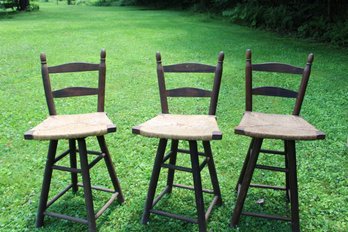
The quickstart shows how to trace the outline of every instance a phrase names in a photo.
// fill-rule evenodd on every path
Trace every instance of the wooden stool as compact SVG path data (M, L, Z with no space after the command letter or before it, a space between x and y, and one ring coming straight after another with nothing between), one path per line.
M210 145L210 140L218 140L222 138L222 134L218 127L215 116L222 74L222 67L224 55L221 51L218 58L218 62L217 66L213 66L193 63L187 63L162 66L160 53L156 54L157 64L157 70L162 112L163 113L140 125L133 128L133 133L142 135L148 137L159 138L159 143L152 173L143 215L141 222L144 224L148 223L150 213L166 216L192 223L199 224L199 231L206 231L206 223L214 205L222 205L221 195L214 162ZM173 187L181 188L195 191L197 215L197 219L160 210L154 208L158 202L166 193L170 194ZM214 83L212 91L195 88L180 88L167 90L165 84L164 72L185 73L215 73ZM209 115L185 115L169 114L167 97L211 97ZM192 173L193 177L194 187L174 183L174 176L175 170ZM161 168L168 168L167 186L155 199L155 194L158 180ZM213 190L202 189L201 176L200 172L208 164ZM191 168L176 165L177 153L185 153L190 154L191 160ZM212 201L206 212L203 199L203 192L215 195ZM189 150L179 149L178 144L179 140L185 140L189 142ZM204 152L197 151L197 141L203 141ZM168 140L172 140L169 152L165 155L166 148ZM200 165L199 160L199 156L204 157L204 160ZM165 162L169 160L169 164Z
M248 136L252 138L236 187L237 195L237 200L231 220L231 226L238 226L240 215L253 216L271 219L282 220L291 222L293 231L300 231L299 217L298 196L297 181L295 140L309 140L324 139L325 135L299 116L311 70L311 65L313 61L313 53L308 56L307 63L304 69L285 64L275 63L251 64L251 51L247 49L246 56L246 111L240 123L235 129L235 133ZM267 189L282 190L286 192L286 195L291 204L291 218L281 216L247 212L242 212L244 203L249 187L263 188ZM272 72L294 74L302 75L301 85L298 92L278 87L262 87L252 88L252 71ZM265 113L252 112L252 95L276 96L279 97L296 98L296 103L292 115L267 114ZM251 184L252 176L255 168L272 171L285 172L286 187L282 187L259 184ZM260 153L283 155L285 158L285 168L276 167L256 164ZM260 148L264 139L279 139L284 141L284 151L268 150Z
M88 225L89 231L96 231L96 220L110 205L116 198L121 204L124 200L121 190L104 137L105 134L116 131L116 127L108 117L104 111L105 87L105 75L106 69L105 62L106 52L102 49L100 64L84 63L70 63L49 67L47 66L45 54L41 54L42 75L45 93L50 116L40 124L24 134L25 139L46 140L50 140L43 182L36 224L37 227L42 227L44 223L44 216L46 215L81 223ZM98 71L99 75L99 88L71 87L53 91L50 82L50 74L73 72L82 72L85 71ZM78 187L83 187L87 214L87 219L78 218L58 213L46 211L49 207L69 190L71 189L74 193L78 191ZM84 96L87 95L98 95L98 105L96 113L65 115L57 115L54 100L53 98L58 98L78 96ZM89 170L102 159L104 159L114 190L96 186L91 186ZM53 170L67 171L71 173L71 184L55 196L48 202L48 198L52 174ZM92 189L107 192L112 194L110 200L95 214L93 203ZM100 147L101 151L93 151L87 150L86 145L85 138L90 136L96 136ZM56 153L58 141L66 138L69 142L69 149L56 157ZM61 166L56 164L59 160L70 154L70 167ZM77 167L76 153L79 153L80 158L81 168ZM96 157L92 162L88 163L88 153ZM78 173L82 174L83 183L78 183ZM78 150L76 147L76 140L78 144Z

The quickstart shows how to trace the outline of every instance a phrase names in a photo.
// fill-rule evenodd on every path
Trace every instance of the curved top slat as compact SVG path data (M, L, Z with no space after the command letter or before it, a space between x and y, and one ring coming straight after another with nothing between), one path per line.
M179 72L177 73L184 72L203 73L214 73L216 69L216 67L214 66L204 64L194 63L182 63L180 64L176 64L163 66L163 71L166 72Z
M271 63L266 63L256 64L252 64L252 70L255 71L274 72L284 73L295 74L302 74L304 70L303 68L298 67L286 64L273 62Z
M99 64L87 63L68 63L60 65L48 67L48 68L49 73L59 73L72 72L91 71L98 71L100 67L100 65Z

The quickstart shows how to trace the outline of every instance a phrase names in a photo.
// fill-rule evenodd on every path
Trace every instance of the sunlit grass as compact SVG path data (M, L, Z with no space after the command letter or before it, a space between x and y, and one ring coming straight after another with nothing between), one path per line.
M244 109L244 53L247 48L252 48L254 62L271 61L280 61L304 67L308 53L313 52L315 56L312 74L302 112L303 117L327 134L326 141L298 142L297 151L301 228L305 231L346 231L348 226L347 187L347 125L348 117L347 50L340 50L320 44L314 44L230 24L185 12L144 10L137 8L67 6L60 2L58 6L51 3L40 3L40 11L15 15L0 19L0 103L1 107L0 128L0 231L34 231L36 214L48 142L24 141L23 133L43 120L48 114L41 80L39 54L45 51L50 65L73 61L98 62L100 49L105 47L107 54L107 74L106 111L118 127L117 133L107 135L107 140L126 200L125 204L121 206L114 204L97 222L100 231L197 231L197 226L153 215L148 226L139 224L142 212L158 140L131 135L131 127L156 115L160 110L155 64L155 51L161 51L164 64L186 61L198 61L203 63L216 64L218 51L225 51L224 71L217 114L220 127L224 134L223 140L213 142L212 146L224 202L223 206L214 210L207 226L211 231L233 231L228 226L233 207L236 199L232 190L237 180L250 138L234 135L233 128L238 124ZM288 223L242 217L239 231L289 231L290 227ZM273 213L283 212L283 197L278 193L252 190L247 206L260 211L253 201L260 196L266 199L265 211ZM161 206L193 215L194 195L180 190L175 192ZM74 215L85 215L81 192L75 197L69 194L55 206L55 210ZM61 101L57 102L58 113L96 109L95 98L91 97L86 100L74 99L63 105ZM86 226L47 217L43 231L85 231ZM55 172L52 189L53 193L65 187L69 180L69 174ZM92 174L93 183L109 184L106 170L102 164ZM260 105L259 110L287 110L292 104L286 101L284 106L276 99L271 99L269 105ZM275 178L265 173L258 172L255 182L271 182L282 185L281 176ZM177 176L180 181L190 183L192 178L184 173ZM59 86L70 81L68 76L60 81L59 77L54 80ZM105 196L95 198L97 207L105 201ZM175 110L187 105L175 100ZM204 172L204 184L209 187L208 174ZM298 78L285 83L296 86ZM189 166L189 161L183 157L181 163ZM90 145L96 146L94 139L89 139ZM272 162L283 165L282 159ZM195 108L203 111L204 104ZM164 185L164 170L161 184Z

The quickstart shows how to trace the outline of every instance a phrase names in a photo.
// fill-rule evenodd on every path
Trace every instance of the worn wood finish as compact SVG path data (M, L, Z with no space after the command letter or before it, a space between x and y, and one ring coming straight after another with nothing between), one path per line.
M254 139L253 143L250 156L249 161L246 168L239 192L235 206L233 214L230 225L233 227L237 226L239 222L240 217L244 204L245 200L251 181L252 177L257 161L259 153L260 150L262 145L263 139Z
M273 63L252 64L251 58L252 56L250 48L246 52L246 107L246 111L252 111L252 95L261 95L272 96L287 97L296 98L296 101L293 112L293 115L299 115L307 86L311 71L311 68L314 57L312 53L308 55L307 62L305 68L300 68L287 64L271 62ZM277 73L284 73L302 75L301 83L298 92L295 91L277 87L259 87L253 88L252 81L253 72L257 72L261 71Z
M215 115L217 106L218 98L221 82L223 67L224 53L220 51L218 58L218 62L216 66L209 65L196 63L184 63L172 65L162 65L161 55L158 51L156 54L157 68L157 74L160 96L161 103L162 113L169 113L167 97L211 97L210 101L209 112L210 115ZM206 90L188 87L169 90L166 89L165 78L165 72L195 73L214 73L214 82L212 90Z
M58 90L52 92L53 97L56 98L72 97L77 96L78 96L97 95L99 91L98 90L97 88L78 87L70 87L66 88Z
M313 54L309 54L306 65L304 69L285 64L277 63L251 64L251 51L247 49L246 56L246 111L240 123L235 129L235 133L250 136L252 140L239 177L236 188L237 194L237 200L231 220L231 226L237 226L241 215L251 216L277 220L290 221L292 226L292 231L300 231L299 216L297 179L296 162L295 140L309 140L324 139L325 135L299 116L300 111L307 86L313 60ZM260 213L242 212L243 207L247 192L250 187L262 188L285 191L287 200L291 205L291 218L275 215L269 215ZM255 71L275 72L282 73L297 74L302 74L301 84L298 92L276 87L261 87L253 88L252 83L252 73ZM256 112L252 112L252 95L261 95L297 98L292 115L267 114ZM264 185L265 184L251 184L252 174L255 168L272 171L285 172L285 187ZM285 161L285 168L257 164L257 158L260 153L280 155L284 155ZM264 138L271 139L279 139L284 141L284 151L280 151L267 149L261 149L262 141Z
M60 65L48 67L48 72L52 74L55 73L77 72L92 71L98 71L99 69L99 64L87 63L81 63L78 62L74 63L68 63Z
M273 96L291 98L297 98L298 94L297 92L290 90L278 87L259 87L253 89L252 92L253 96L254 95Z
M176 89L171 89L166 91L166 95L169 97L211 97L211 93L213 92L205 90L196 88L178 88Z
M218 127L215 116L222 73L222 66L224 58L223 52L219 53L218 64L215 66L193 63L186 63L162 66L161 54L157 51L156 55L157 67L157 75L160 95L162 114L155 117L138 126L132 127L132 132L143 136L160 138L147 196L143 216L141 222L145 225L149 220L150 213L156 214L198 224L199 231L207 231L206 225L208 218L214 206L223 204L215 166L209 140L222 139L222 134ZM195 191L195 195L197 214L197 219L192 218L160 210L154 209L155 205L162 199L164 195L172 192L173 187ZM186 87L167 90L165 80L165 72L192 73L214 73L214 83L211 91L197 88ZM210 97L210 105L208 115L181 115L169 114L167 97ZM174 184L174 175L176 171L184 171L192 174L194 186L187 186L179 184ZM160 171L161 168L168 168L167 184L163 191L155 198L155 194ZM211 180L213 186L213 190L202 189L201 175L200 173L205 166L208 166ZM190 154L191 160L191 167L182 166L176 165L177 153ZM213 199L205 213L203 193L215 194ZM185 140L189 142L190 150L178 149L179 140ZM202 140L204 149L204 152L198 152L197 147L197 140ZM166 144L168 139L172 139L171 150L165 155ZM199 156L204 156L204 160L199 164Z
M80 139L78 139L78 143L79 149L80 159L82 178L83 181L85 202L87 214L87 218L89 231L96 231L96 222L93 203L93 197L91 189L91 184L89 170L88 164L87 153L86 143L84 138Z
M100 56L100 64L78 62L72 63L68 63L60 65L47 67L47 63L46 56L43 52L40 56L41 62L41 69L44 87L46 99L50 115L56 115L57 113L53 97L54 98L69 97L92 95L98 95L98 101L97 108L98 112L104 112L105 92L106 67L105 62L106 52L102 48ZM52 91L50 79L50 74L54 74L76 72L83 72L86 71L98 71L99 75L98 84L98 88L76 87L71 87L65 88L58 90Z
M76 151L76 140L74 139L69 139L69 144L70 162L70 167L73 169L77 169ZM78 190L78 186L77 185L78 179L77 174L72 172L71 175L72 189L75 194ZM56 160L55 162L57 162Z
M163 66L163 71L166 72L171 72L182 73L180 72L188 73L192 72L193 73L214 73L216 68L215 66L208 65L196 63L181 63L183 64L179 64L169 65Z
M43 226L45 214L46 215L80 223L87 224L89 231L96 231L96 219L112 204L115 199L120 203L124 202L122 191L104 138L104 134L116 131L116 127L108 117L104 111L105 91L105 59L106 55L105 50L102 50L100 56L101 57L100 64L82 63L81 62L65 64L51 67L47 67L46 55L42 53L40 57L41 61L41 68L45 94L50 116L36 127L25 133L25 139L49 140L50 142L43 182L39 206L36 224L37 228ZM82 72L83 71L99 71L98 88L76 87L70 87L52 91L50 80L50 73ZM67 192L71 189L74 193L78 190L78 186L83 187L87 215L87 219L78 218L58 213L51 212L47 212L47 209ZM87 95L98 95L98 112L92 113L65 115L57 115L56 109L54 103L54 98L81 96ZM112 184L114 188L113 190L91 185L89 170L95 166L95 165L104 158ZM71 173L71 184L48 201L48 197L53 170L67 171ZM111 197L95 215L93 203L92 189L112 193ZM86 147L85 137L96 136L98 140L101 151L88 151ZM56 157L57 144L60 139L69 139L69 149ZM68 155L70 158L70 167L55 164ZM80 154L80 164L81 168L77 168L76 152ZM83 184L79 184L77 174L82 173ZM95 158L88 164L88 154L95 155ZM76 149L76 139L78 142L79 149Z
M159 176L161 168L161 164L165 153L165 151L167 144L167 139L160 139L154 164L151 177L147 195L144 211L141 222L142 224L146 224L149 221L150 211L152 209L158 181Z
M281 63L271 62L269 63L257 64L253 64L252 67L253 71L273 72L283 73L294 74L302 74L304 70L303 68L297 67L290 65Z
M53 171L52 166L54 165L54 161L56 153L58 142L57 140L51 140L49 146L46 163L41 191L39 206L38 210L36 223L36 227L42 227L44 223L44 214L47 208L48 196L50 188L52 173Z
M194 186L196 205L198 219L197 219L200 232L204 232L206 231L206 227L205 212L203 195L202 188L201 176L200 174L198 154L197 146L197 142L195 141L189 141L190 151L191 163L192 167L192 171Z

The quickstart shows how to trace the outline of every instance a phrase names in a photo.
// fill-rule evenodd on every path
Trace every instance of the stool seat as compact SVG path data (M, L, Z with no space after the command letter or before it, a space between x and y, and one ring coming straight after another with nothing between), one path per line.
M133 133L142 135L148 137L182 140L202 140L207 141L214 140L218 140L222 138L222 134L217 125L216 117L212 115L187 115L165 114L161 114L137 126L133 127Z
M239 125L235 129L236 134L246 135L251 137L260 138L280 139L289 140L310 140L323 139L325 138L325 134L317 129L301 117L294 115L266 114L268 113L251 112L247 111L244 115Z
M72 139L81 138L91 136L100 136L112 132L116 132L116 126L112 122L107 116L105 112L98 112L94 113L79 114L65 115L53 115L48 117L41 123L24 134L26 139L45 140Z

